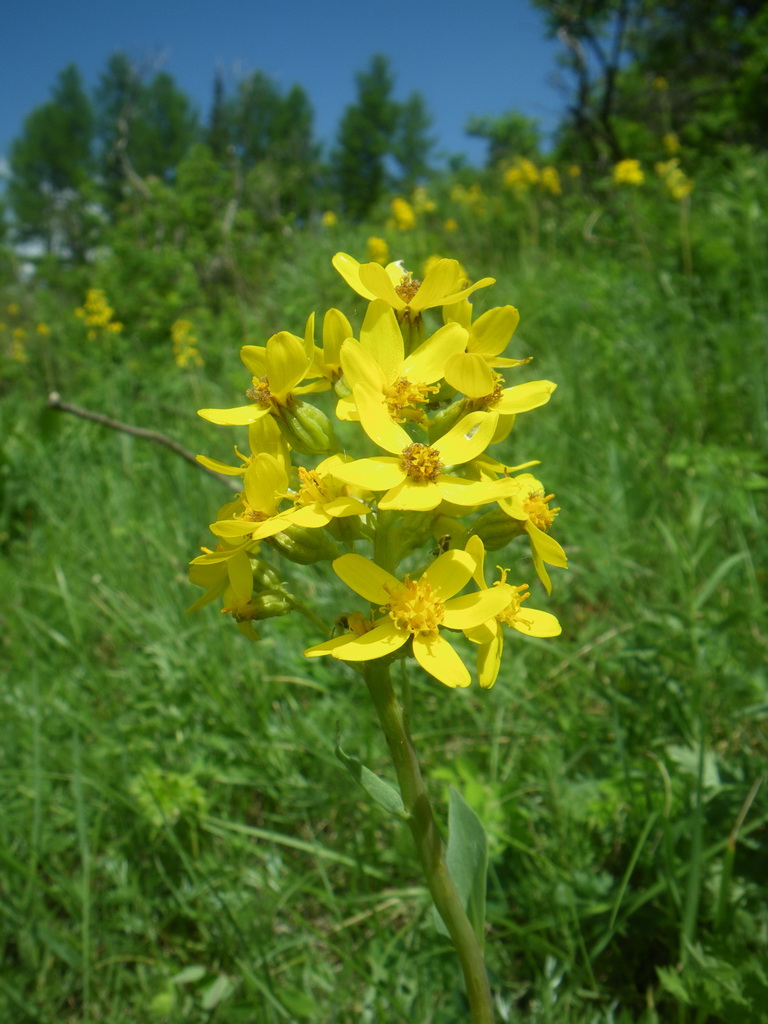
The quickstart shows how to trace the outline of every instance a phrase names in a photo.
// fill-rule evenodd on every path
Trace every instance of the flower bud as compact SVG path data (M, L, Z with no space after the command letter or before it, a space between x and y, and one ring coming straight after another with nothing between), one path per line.
M258 558L251 558L251 564L253 575L254 586L258 591L267 590L278 590L283 581L278 573L262 559Z
M236 610L235 617L239 620L257 620L284 615L291 611L292 605L286 595L278 591L273 591L254 595L246 605L241 606Z
M293 526L267 539L266 543L272 547L289 560L296 563L306 565L325 560L332 560L340 555L337 546L322 529Z
M294 400L290 405L281 409L278 421L282 434L294 450L307 455L319 455L338 450L338 446L330 420L319 409L305 402Z

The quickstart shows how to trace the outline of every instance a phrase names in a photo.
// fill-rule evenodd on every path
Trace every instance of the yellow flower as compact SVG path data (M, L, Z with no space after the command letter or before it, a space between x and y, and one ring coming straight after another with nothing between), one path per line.
M369 261L374 262L378 264L385 265L389 259L389 247L385 239L375 236L370 236L367 241L367 249Z
M559 174L556 168L552 166L546 166L541 169L539 185L545 191L549 192L551 195L558 196L562 194L562 188Z
M327 210L322 215L322 222L324 227L329 228L336 226L338 222L338 218L335 212L331 210Z
M346 382L353 394L340 400L336 410L338 418L347 420L361 417L354 398L354 391L358 384L369 384L372 389L378 389L390 415L396 420L408 419L422 421L425 413L417 406L431 400L439 388L431 386L442 377L447 357L464 350L467 334L460 325L453 323L444 326L415 349L406 357L402 335L391 307L384 300L374 300L369 306L360 334L360 342L350 337L342 343L340 356Z
M242 454L235 444L234 449L237 458L241 460L239 465L230 465L202 455L196 455L196 460L209 469L226 476L242 476L258 454L265 453L270 455L283 465L286 475L290 472L290 452L277 423L272 417L263 417L248 425L248 435L251 454L247 456Z
M674 132L667 132L662 139L662 143L665 151L671 155L678 153L681 147L678 135Z
M458 225L457 221L453 218L447 218L443 224L443 228L446 232L453 233L458 230Z
M445 474L444 467L463 465L480 455L491 441L498 419L496 413L475 412L465 417L450 430L431 445L414 442L402 426L393 421L378 392L366 384L358 384L354 393L363 426L371 439L391 455L365 458L340 465L334 474L341 480L353 486L374 492L387 491L377 504L380 509L431 511L443 501L466 507L484 504L513 493L516 487L511 480L475 481Z
M508 569L500 569L500 579L493 586L506 596L506 603L493 617L478 625L462 629L468 639L479 645L477 657L477 675L481 687L488 688L493 686L498 676L503 651L504 627L509 626L526 635L543 638L554 637L561 633L561 626L553 614L521 605L530 597L527 584L512 586L506 583ZM481 591L488 590L484 574L485 549L482 540L477 536L471 536L466 545L466 550L476 562L474 578Z
M567 173L569 177L573 178L577 178L581 176L581 166L573 164L567 168Z
M51 332L50 327L46 323L42 322L36 325L36 330L37 334L41 337L46 337L50 336Z
M253 402L249 405L226 409L200 409L197 414L211 422L224 425L247 425L279 408L288 406L292 395L325 389L330 385L326 380L319 385L298 386L308 373L314 354L314 343L311 336L303 341L294 335L284 331L270 337L265 347L246 345L241 348L241 359L253 375L252 387L245 394Z
M335 482L336 468L344 462L341 456L333 456L325 460L312 472L303 467L298 468L299 486L297 491L288 491L289 477L284 465L277 459L265 452L253 457L244 474L244 491L239 500L224 506L224 516L209 527L216 536L232 539L248 537L252 540L261 540L282 532L292 526L307 528L322 528L333 519L366 514L370 510L364 503L342 492ZM293 500L292 507L280 511L280 505L284 499Z
M471 681L470 675L459 655L440 633L441 626L451 630L472 629L497 614L507 601L507 595L495 590L487 590L456 597L471 579L475 566L474 559L466 552L452 550L440 555L416 581L407 576L401 581L368 559L356 554L345 554L333 562L334 571L351 589L380 609L383 615L373 618L362 627L360 623L348 633L307 649L304 655L314 657L329 654L343 661L369 661L395 653L411 640L414 658L428 673L449 687L467 687Z
M338 253L332 258L334 267L355 291L369 301L379 298L388 303L395 311L400 321L408 317L415 319L425 309L458 302L479 288L494 284L495 278L485 278L469 286L457 260L441 259L425 274L423 282L413 278L412 274L404 269L401 262L393 262L384 267L376 263L360 264L346 253Z
M522 523L524 530L528 533L534 565L537 573L547 592L551 594L551 581L544 563L562 568L567 568L567 558L560 544L547 534L560 508L550 509L548 504L554 496L546 494L542 484L530 474L525 473L511 479L516 483L516 492L510 496L499 499L499 505L510 517Z
M395 224L398 230L403 231L413 230L416 225L416 220L414 211L410 203L402 197L396 197L391 202L391 209Z
M615 165L613 171L613 180L614 184L618 185L641 186L644 181L644 174L638 159L624 159Z
M652 87L657 91L661 92L666 91L668 87L668 83L666 78L662 76L658 76L653 79L652 83Z
M21 308L19 304L15 302L7 303L6 311L9 316L16 316L21 312Z
M681 201L693 192L694 182L679 168L679 160L672 159L668 161L656 163L655 168L658 175L662 178L667 189L672 197L677 201Z

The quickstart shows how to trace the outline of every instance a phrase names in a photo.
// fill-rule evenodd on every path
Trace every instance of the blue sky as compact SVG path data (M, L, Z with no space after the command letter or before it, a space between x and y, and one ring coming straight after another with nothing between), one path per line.
M298 82L306 89L315 112L315 136L331 144L344 108L355 98L355 72L366 66L372 54L380 52L389 56L399 99L420 90L433 116L439 150L449 153L464 152L474 164L483 161L484 144L465 135L464 127L471 114L497 115L513 107L539 120L545 132L555 125L564 107L563 93L555 86L557 42L546 40L542 15L526 0L367 0L363 3L338 0L131 0L127 4L104 0L4 0L0 36L0 157L7 156L11 141L21 133L25 115L48 99L58 72L71 62L77 64L89 88L96 84L110 54L120 49L142 67L169 72L206 119L217 67L229 83L256 69L268 74L283 90Z

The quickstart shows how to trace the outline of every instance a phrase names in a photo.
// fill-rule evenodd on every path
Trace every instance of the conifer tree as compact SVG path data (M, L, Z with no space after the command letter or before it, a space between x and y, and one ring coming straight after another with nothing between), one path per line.
M77 66L69 65L58 76L49 102L33 110L25 120L22 135L12 143L9 162L10 172L8 200L14 218L16 234L21 240L41 240L48 252L56 251L79 260L84 258L94 220L90 207L93 196L91 181L92 169L93 112Z

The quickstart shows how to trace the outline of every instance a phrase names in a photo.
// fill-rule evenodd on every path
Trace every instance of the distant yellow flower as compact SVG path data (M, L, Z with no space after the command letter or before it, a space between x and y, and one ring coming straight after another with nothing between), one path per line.
M395 224L398 230L403 231L413 230L416 225L416 219L414 211L410 203L402 197L396 197L391 202L391 209Z
M324 227L331 228L337 225L338 219L337 214L331 210L326 210L322 215L322 223Z
M457 221L453 218L449 218L444 221L443 226L444 230L450 233L456 232L458 229L458 225Z
M378 264L385 265L389 258L389 247L385 239L375 236L370 236L367 241L367 249L369 261L374 262Z
M666 78L662 76L658 76L653 79L652 83L652 87L657 91L662 92L668 90L668 83Z
M543 638L554 637L561 633L561 627L556 617L550 613L522 605L530 597L527 584L512 586L506 583L509 570L500 567L500 578L493 586L506 597L506 603L493 617L475 626L462 629L468 639L479 645L477 660L477 673L480 686L484 688L492 687L498 676L503 651L504 627L511 627L525 635ZM474 558L476 565L474 579L483 592L488 590L484 574L484 564L485 552L482 540L477 536L471 536L465 550Z
M613 180L614 184L618 185L641 186L644 181L644 173L641 167L639 159L624 159L615 165L613 171Z
M413 190L412 203L415 211L428 213L432 212L436 209L436 205L433 200L429 197L427 190L424 186L418 186Z
M667 132L662 139L662 143L665 150L668 154L673 155L679 152L681 147L678 135L674 132Z
M337 659L355 662L373 660L393 654L411 640L413 655L422 668L443 684L452 688L468 686L472 679L460 656L440 633L441 626L451 630L470 630L498 614L508 601L507 594L491 589L456 597L471 579L475 566L474 559L467 552L452 550L439 556L417 580L406 576L402 581L368 559L356 554L345 554L333 562L334 571L353 590L379 609L383 613L345 634L307 649L304 655L314 657L330 654Z
M345 280L359 295L370 301L380 297L394 309L399 321L408 318L415 319L425 309L457 302L466 297L477 289L496 283L494 278L484 278L469 286L457 260L440 259L425 276L423 282L413 278L412 274L404 269L401 262L393 262L384 267L375 263L361 264L345 253L337 253L333 258L333 265Z
M15 302L7 303L6 311L9 316L16 316L20 313L21 309L19 304Z
M580 165L573 164L568 166L567 171L568 176L572 178L576 178L580 177L582 172Z
M541 188L552 195L557 196L562 195L562 188L558 171L554 166L549 165L541 168L539 184Z
M666 187L673 199L679 202L691 194L694 188L694 182L679 168L679 159L672 159L668 161L656 163L655 168L656 172L663 180Z
M199 368L205 365L197 347L197 339L192 321L184 319L175 320L171 327L172 349L175 362L182 369L190 364Z
M41 337L47 337L51 335L51 330L49 326L45 323L41 322L36 325L36 333Z

